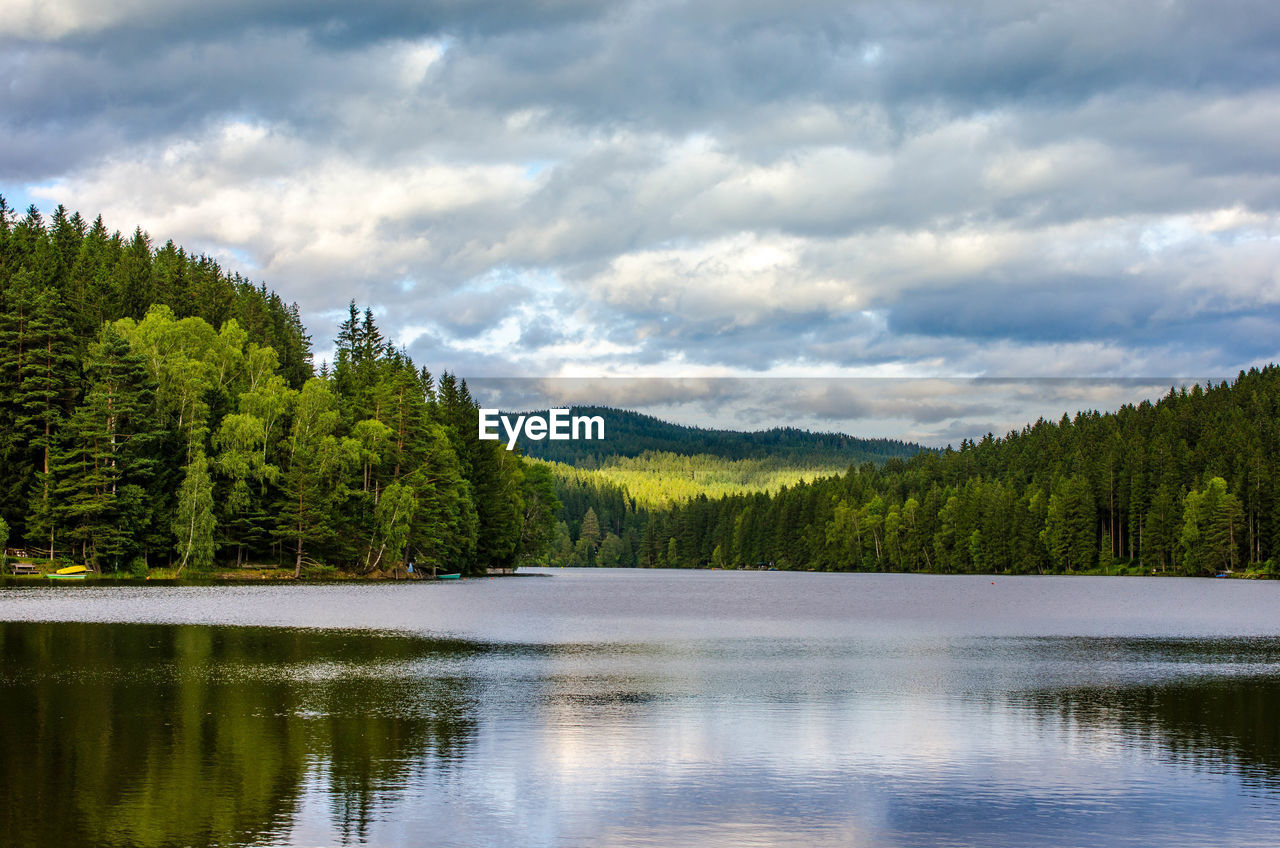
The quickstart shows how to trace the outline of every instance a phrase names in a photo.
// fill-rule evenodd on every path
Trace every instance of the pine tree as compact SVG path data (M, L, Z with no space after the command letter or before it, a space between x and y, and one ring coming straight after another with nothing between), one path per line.
M1158 488L1145 518L1141 543L1141 556L1145 565L1158 566L1163 573L1171 563L1178 544L1179 535L1183 519L1181 498L1171 484L1165 483Z
M39 297L41 290L28 267L20 267L10 278L3 295L3 309L0 313L0 508L18 539L25 535L27 497L32 477L36 469L32 447L36 434L30 412L21 402L22 388L30 370L36 346L31 337L32 305Z
M125 249L120 261L114 267L107 282L112 310L116 315L141 320L151 306L157 302L152 269L153 260L151 247L147 235L138 227Z
M594 509L589 507L584 517L579 535L579 539L584 539L594 548L601 538L601 530L598 517Z
M86 372L90 390L74 411L55 452L53 475L56 481L57 519L72 541L79 544L81 557L93 567L118 566L130 556L143 552L149 524L155 520L155 499L148 496L159 469L163 433L156 423L154 404L155 387L144 361L111 325L105 326L100 340L89 348Z
M435 569L451 573L463 570L475 557L476 538L478 519L470 483L466 479L445 427L431 421L425 427L421 437L423 444L420 464L402 478L414 488L417 502L411 533L406 545L415 561L424 569Z
M17 403L19 410L18 427L32 434L30 446L34 454L35 473L29 489L27 535L34 547L46 547L52 560L54 554L56 533L53 458L57 438L78 388L78 362L64 307L55 289L45 289L34 296L30 306L26 340L30 354L18 388Z
M522 511L518 558L521 563L531 564L543 558L550 548L554 536L556 516L561 506L555 492L554 478L546 466L539 464L526 464L523 468L520 495Z

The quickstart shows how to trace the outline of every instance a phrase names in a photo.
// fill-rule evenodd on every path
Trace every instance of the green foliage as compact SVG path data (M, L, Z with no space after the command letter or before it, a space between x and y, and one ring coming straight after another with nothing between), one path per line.
M1242 372L1235 382L1173 390L1159 402L1125 406L1113 413L1083 412L1053 423L1041 420L1003 438L990 437L941 452L863 464L849 471L763 491L714 489L729 478L708 473L678 497L636 496L649 482L640 474L606 476L629 461L597 460L593 471L555 466L566 534L556 545L553 561L584 563L593 553L587 511L596 513L601 534L613 533L631 547L630 565L688 567L712 565L816 569L1007 573L1082 572L1211 574L1243 567L1260 570L1280 552L1280 417L1280 366ZM651 455L632 459L652 463L664 473L660 487L675 489L681 468L697 469L702 458Z
M836 459L807 458L792 456L729 459L708 454L684 455L666 452L646 452L634 457L608 456L591 469L578 469L558 463L552 466L557 476L563 478L593 478L623 488L643 506L652 509L666 508L701 495L717 497L756 491L775 492L784 487L844 472L849 466Z
M579 537L586 540L593 548L601 538L601 531L598 517L593 508L589 507L583 519Z
M205 568L224 558L237 564L292 561L295 574L396 568L407 558L442 570L476 572L544 557L553 537L558 504L551 475L496 445L476 439L477 410L463 382L444 374L439 393L432 376L385 341L370 310L354 307L339 331L336 363L316 378L310 364L310 344L295 307L169 242L157 250L139 229L128 239L59 209L48 225L34 208L16 224L0 200L0 515L15 536L48 551L50 559L72 556L99 570L144 570L151 565Z
M604 419L606 438L602 441L580 440L531 440L520 445L530 457L588 469L597 468L617 459L639 457L647 453L685 457L705 456L728 460L766 460L785 468L821 468L842 471L854 465L869 461L879 464L889 459L908 457L925 450L918 445L889 439L861 439L838 433L815 433L794 428L781 428L752 432L719 430L678 425L636 412L606 407L575 407L574 415L599 416Z
M178 574L188 565L197 570L203 570L212 564L215 550L214 534L215 526L212 483L208 471L208 462L202 450L198 450L187 467L179 494L176 514L172 523L172 529L175 539L175 548L179 557Z
M557 528L556 517L562 505L556 495L554 478L548 466L538 463L531 463L524 466L521 490L521 502L523 510L520 546L520 561L532 564L537 562L549 553Z
M422 464L406 477L415 490L418 499L412 529L406 548L420 569L453 571L461 568L461 564L474 561L479 522L474 504L471 483L464 477L460 462L451 444L448 431L443 425L433 422L424 426L418 451Z
M61 435L54 463L57 502L54 513L67 541L76 548L83 562L96 568L115 568L138 554L144 555L160 526L168 536L168 522L163 520L169 500L157 482L164 479L159 455L166 434L158 424L155 406L155 384L142 359L112 325L104 326L99 341L89 348L85 370L88 389Z
M1227 491L1226 481L1220 477L1212 477L1203 490L1194 490L1188 493L1184 502L1184 515L1179 544L1184 556L1184 570L1195 575L1235 570L1239 563L1239 545L1236 537L1243 525L1243 510L1239 499Z
M366 556L366 571L379 568L384 559L393 562L399 561L408 540L417 506L414 490L411 485L392 483L382 493L374 509L373 531Z
M291 433L287 443L288 465L282 479L282 490L277 512L279 519L276 531L280 538L292 545L295 553L295 576L300 576L307 547L333 545L339 538L338 517L348 495L347 479L358 460L358 442L338 435L340 417L336 399L323 379L313 378L304 385L299 395Z
M613 533L609 533L603 539L596 553L596 564L600 567L619 567L624 565L624 543L621 538Z
M1089 569L1096 561L1098 549L1095 538L1096 522L1093 494L1086 479L1079 475L1073 475L1068 478L1059 480L1050 496L1045 526L1041 536L1057 569L1068 571Z

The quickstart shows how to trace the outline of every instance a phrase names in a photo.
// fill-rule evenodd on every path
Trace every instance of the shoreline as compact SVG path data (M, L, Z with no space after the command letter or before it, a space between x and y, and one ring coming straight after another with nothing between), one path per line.
M214 574L189 577L143 577L88 574L84 579L68 580L50 580L45 573L34 575L0 575L0 588L32 588L42 586L213 586L316 585L383 584L455 582L439 578L344 575L303 576L296 579L291 573L273 573L255 577L222 572ZM823 571L806 569L782 570L706 568L689 569L653 568L634 568L627 571L731 572L834 574L856 575L863 574L894 574L939 577L1027 578L1048 577L1175 578L1206 580L1246 580L1269 581L1280 577L1256 571L1227 573L1214 575L1187 575L1172 573L1108 573L1102 570L1090 571L1009 574L996 572L982 573L863 571ZM547 577L551 574L508 572L461 577L461 581L515 577ZM561 569L573 568L566 566L533 566L538 568Z
M294 578L291 573L287 575L270 574L259 577L220 574L191 577L151 577L141 578L129 575L108 575L89 574L80 579L49 579L44 573L35 575L0 575L0 588L28 588L40 586L147 586L276 585L322 585L416 583L450 583L456 580L428 577L353 576L335 576L331 575ZM465 576L457 580L478 580L505 577L537 577L546 575L506 573Z

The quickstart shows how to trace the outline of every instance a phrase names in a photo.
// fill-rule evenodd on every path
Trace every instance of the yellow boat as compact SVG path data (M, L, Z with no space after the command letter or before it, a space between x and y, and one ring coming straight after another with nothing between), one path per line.
M58 569L55 573L59 575L71 575L84 574L88 572L87 567L82 565L74 565Z

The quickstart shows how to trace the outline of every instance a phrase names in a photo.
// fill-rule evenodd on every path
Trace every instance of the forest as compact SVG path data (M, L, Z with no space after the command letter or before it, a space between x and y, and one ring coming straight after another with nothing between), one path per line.
M686 498L668 507L652 507L634 497L625 485L585 474L562 473L557 488L564 507L548 562L567 565L757 568L960 573L1106 573L1212 575L1232 572L1275 573L1280 542L1280 368L1272 365L1240 373L1234 381L1173 388L1159 401L1127 405L1114 412L1087 411L1052 422L1043 419L1005 436L963 441L957 449L892 458L776 490Z
M624 489L640 508L663 509L704 494L709 498L760 491L774 492L786 486L835 474L862 463L909 457L927 449L918 445L890 439L862 439L843 434L782 428L748 432L692 427L672 423L632 411L605 407L573 407L574 415L600 416L605 422L605 440L531 440L520 446L528 456L550 463L560 487L591 486L591 481Z
M352 304L338 331L335 361L314 372L310 343L296 306L203 256L191 255L170 242L157 249L139 228L128 238L59 207L46 219L33 205L19 218L0 197L0 547L18 548L32 558L85 564L94 570L145 576L156 567L187 574L219 565L269 564L309 573L387 574L412 561L419 569L474 573L541 559L549 547L557 507L550 470L477 438L477 409L465 382L446 372L437 378L383 338L371 311Z
M592 469L611 464L628 466L615 460L651 454L715 457L731 461L756 460L768 463L770 467L831 468L842 470L866 461L880 462L893 457L906 457L926 449L922 446L892 439L862 439L840 433L816 432L789 427L747 432L680 425L634 411L600 406L574 406L575 415L599 416L605 420L606 439L602 441L576 440L531 440L520 445L528 456L579 468ZM545 411L530 413L545 416Z
M525 564L1008 573L1145 573L1197 575L1276 571L1280 529L1280 367L1244 371L1232 382L1172 388L1165 397L1104 413L1089 410L936 452L901 442L781 429L746 434L684 427L623 410L578 407L580 413L608 415L607 442L530 442L537 460L477 437L477 408L464 381L446 372L437 378L384 338L371 311L352 304L337 333L335 360L316 371L298 309L266 288L169 242L157 248L139 228L128 238L59 207L47 219L33 206L20 218L0 199L0 544L45 560L143 576L159 567L179 573L263 563L309 573L387 574L405 565L470 573Z

